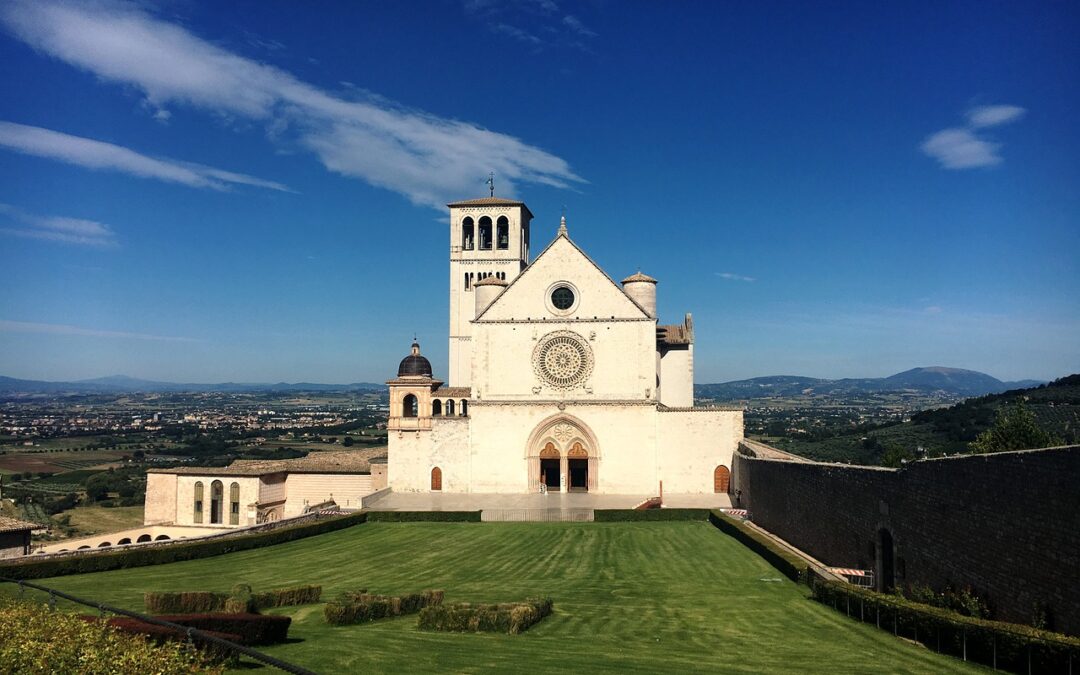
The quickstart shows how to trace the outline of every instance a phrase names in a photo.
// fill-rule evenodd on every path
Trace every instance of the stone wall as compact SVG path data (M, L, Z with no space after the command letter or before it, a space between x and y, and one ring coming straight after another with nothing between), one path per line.
M749 511L753 521L828 565L875 570L880 580L888 576L887 549L892 538L894 576L896 584L926 584L932 587L969 586L992 604L996 618L1029 624L1038 606L1048 612L1052 629L1080 635L1080 467L1080 446L918 461L899 470L812 462L762 451L760 444L743 443L734 461L732 492Z

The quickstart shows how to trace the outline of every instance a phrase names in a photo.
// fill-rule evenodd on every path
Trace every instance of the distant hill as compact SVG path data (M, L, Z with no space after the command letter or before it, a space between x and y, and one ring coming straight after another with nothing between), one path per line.
M940 367L923 367L911 369L885 378L849 378L832 380L797 376L770 376L722 383L694 385L696 398L726 401L805 395L829 395L886 392L895 391L917 391L921 393L942 393L964 397L985 395L1042 384L1035 380L1004 382L984 373L963 369Z
M930 456L968 452L967 445L993 424L998 408L1023 398L1026 407L1034 416L1040 427L1066 444L1080 444L1080 374L1075 374L1035 387L1023 388L968 399L949 407L922 411L912 415L910 421L861 430L818 441L784 439L771 441L777 446L803 456L826 461L848 461L865 464L877 464L890 449L913 451L920 447Z
M360 391L382 391L386 389L386 385L373 383L329 384L307 383L221 383L213 384L191 383L176 383L144 380L121 375L103 377L69 382L57 382L17 379L0 375L0 394L50 394L73 393L176 393L187 392L198 393L213 392L234 393L257 392L337 392Z

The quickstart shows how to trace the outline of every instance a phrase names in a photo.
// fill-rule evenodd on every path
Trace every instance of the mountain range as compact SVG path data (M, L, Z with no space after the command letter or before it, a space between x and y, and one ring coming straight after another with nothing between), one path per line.
M940 392L960 396L978 396L1042 384L1035 380L1004 382L984 373L968 370L940 367L924 367L913 369L884 378L849 378L833 380L798 376L771 376L721 383L695 385L695 397L720 401L756 399L780 396L853 394L898 391ZM146 380L120 375L67 382L28 380L0 376L0 394L120 393L139 392L151 393L202 392L240 393L257 392L318 392L385 391L384 384L364 382L346 384L294 383L177 383Z
M918 367L883 378L847 378L834 380L796 376L770 376L713 384L695 384L695 397L720 401L743 400L784 396L858 394L900 391L916 391L922 393L941 393L959 396L979 396L1043 384L1037 380L1005 382L981 372L947 367Z

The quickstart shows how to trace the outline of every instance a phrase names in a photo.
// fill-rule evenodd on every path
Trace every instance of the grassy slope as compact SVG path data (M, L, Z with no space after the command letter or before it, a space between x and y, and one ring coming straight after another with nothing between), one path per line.
M369 524L280 546L197 561L48 580L43 583L81 596L141 610L144 590L227 590L233 582L246 581L259 588L305 583L322 583L325 597L360 587L391 593L444 587L449 602L514 600L541 593L554 597L556 614L521 636L420 633L413 617L332 629L323 622L320 605L281 609L295 619L290 635L302 641L266 649L272 654L321 672L476 672L488 670L550 672L572 668L590 672L737 672L970 672L967 664L904 643L885 632L855 622L806 598L802 588L781 577L778 572L744 547L706 523L514 524Z
M143 505L138 506L105 508L100 506L82 506L66 511L60 514L70 516L70 522L78 531L78 536L119 531L143 525Z

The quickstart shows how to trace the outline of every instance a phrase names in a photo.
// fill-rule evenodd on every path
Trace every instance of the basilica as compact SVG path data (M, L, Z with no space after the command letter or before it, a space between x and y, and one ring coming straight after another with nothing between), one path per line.
M675 325L658 324L657 280L638 271L617 284L573 242L564 216L552 240L533 260L530 254L532 213L523 202L494 196L450 203L448 382L439 381L415 341L390 385L388 485L395 492L493 493L590 492L604 494L727 493L733 454L744 433L742 409L693 406L694 327L690 313Z

